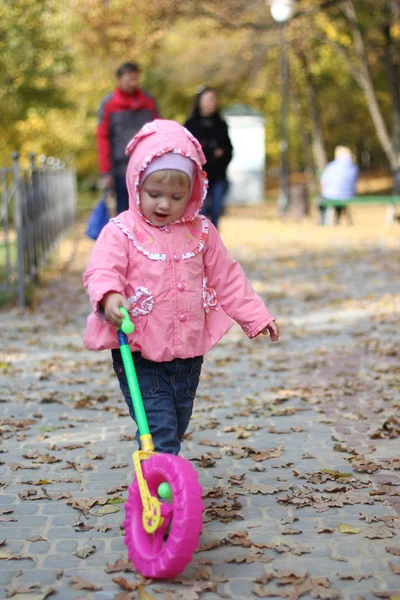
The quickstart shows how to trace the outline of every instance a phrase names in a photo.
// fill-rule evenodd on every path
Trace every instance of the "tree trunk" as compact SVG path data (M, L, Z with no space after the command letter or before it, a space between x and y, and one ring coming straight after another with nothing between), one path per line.
M394 14L396 19L400 19L400 0L390 0L390 3L392 8L393 14Z
M306 89L308 101L309 115L311 124L312 144L313 155L316 168L321 174L327 163L327 157L322 132L321 122L317 99L317 94L313 78L310 71L308 58L303 51L298 51L297 55L300 61L304 71L306 82Z
M372 80L369 71L363 38L358 24L355 10L353 0L344 0L341 6L342 10L350 24L353 32L355 50L360 64L358 68L353 65L344 51L340 53L345 56L350 69L356 79L363 90L366 98L370 114L378 137L393 172L399 168L399 155L388 132L384 119L377 100ZM337 44L333 45L337 48Z
M301 138L301 143L303 162L303 172L305 177L306 183L305 182L306 189L303 193L308 197L314 198L319 191L319 179L316 175L315 162L312 150L312 145L309 134L303 124L306 118L306 112L300 98L301 94L299 85L298 84L298 78L292 78L292 97L296 115L299 125L299 131ZM308 198L304 203L303 216L309 214L309 208ZM297 211L297 217L301 211ZM296 57L298 54L296 50Z
M399 70L394 58L396 50L394 44L391 32L391 21L393 4L389 5L387 1L384 7L385 15L385 19L382 30L385 40L384 55L387 74L392 101L392 140L397 152L400 153L400 115Z

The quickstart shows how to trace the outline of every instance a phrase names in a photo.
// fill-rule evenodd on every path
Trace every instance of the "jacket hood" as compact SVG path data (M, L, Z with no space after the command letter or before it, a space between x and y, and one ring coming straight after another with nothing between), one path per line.
M126 178L129 195L129 208L143 219L147 221L142 214L140 206L140 190L139 186L141 175L154 158L170 152L176 153L191 159L195 165L195 172L191 196L184 213L174 224L188 222L194 219L200 212L207 192L208 184L205 172L202 167L206 161L200 144L192 134L177 122L169 120L156 120L143 126L127 146L126 155L131 154L127 170Z

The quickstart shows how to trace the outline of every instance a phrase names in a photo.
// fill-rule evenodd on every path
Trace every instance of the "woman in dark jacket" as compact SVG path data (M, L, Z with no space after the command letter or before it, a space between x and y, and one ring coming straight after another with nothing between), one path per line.
M200 142L207 161L205 168L209 182L209 192L202 212L210 218L213 224L218 228L218 221L223 211L224 205L224 200L228 187L226 172L228 165L232 157L232 145L229 138L227 125L219 113L216 92L211 88L204 88L196 96L192 113L184 125Z

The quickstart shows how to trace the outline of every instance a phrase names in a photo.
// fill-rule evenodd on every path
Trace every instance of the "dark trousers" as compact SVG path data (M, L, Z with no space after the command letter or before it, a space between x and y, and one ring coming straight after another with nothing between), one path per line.
M175 359L167 362L157 363L143 358L139 352L132 353L150 431L156 451L172 454L178 454L181 447L181 440L188 426L199 381L203 357L198 357L186 359ZM128 406L131 417L136 421L120 351L112 349L113 366L118 378L120 387ZM140 447L140 436L137 430L136 437Z
M114 188L116 196L116 209L117 215L129 209L129 196L127 187L126 182L126 175L114 175Z
M203 206L202 213L209 218L216 228L218 228L218 222L224 208L224 201L228 187L228 181L225 179L210 182L208 193Z
M344 204L345 205L339 205L334 207L334 223L338 225L340 223L342 215L346 215L348 222L351 223L352 221L350 213L348 206ZM319 225L327 225L327 207L321 206L320 205L319 210L320 217L319 218Z

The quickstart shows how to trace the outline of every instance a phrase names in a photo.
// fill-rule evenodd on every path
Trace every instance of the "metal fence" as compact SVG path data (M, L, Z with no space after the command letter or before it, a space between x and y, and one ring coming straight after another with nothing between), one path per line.
M0 215L0 292L17 293L19 306L25 306L26 298L25 290L29 283L38 280L39 269L62 234L76 221L76 175L74 170L66 167L59 161L49 161L52 166L45 163L37 168L34 155L30 155L30 168L21 168L18 153L13 153L13 167L0 168L0 192L1 196Z

